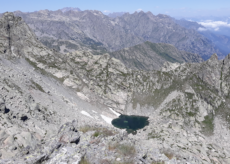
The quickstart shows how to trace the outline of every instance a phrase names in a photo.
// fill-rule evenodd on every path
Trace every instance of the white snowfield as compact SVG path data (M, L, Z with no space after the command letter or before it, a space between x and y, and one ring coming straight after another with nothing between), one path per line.
M91 118L93 118L90 114L85 111L81 111L81 114L85 115Z
M77 95L83 100L90 102L89 98L82 93L81 92L77 92Z
M107 122L108 124L112 124L111 123L113 119L103 115L100 116L106 121L104 122Z
M113 108L109 108L115 115L119 117L121 114L120 114L112 109Z

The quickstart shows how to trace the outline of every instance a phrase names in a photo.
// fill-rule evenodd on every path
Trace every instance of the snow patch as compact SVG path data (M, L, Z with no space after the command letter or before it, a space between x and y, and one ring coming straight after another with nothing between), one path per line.
M14 52L14 46L12 46L11 49L13 55L16 56L17 56Z
M89 117L93 118L90 114L85 111L81 111L81 114L85 115Z
M103 115L100 116L106 121L104 122L107 122L108 124L112 124L111 123L113 119L105 116Z
M92 110L94 113L98 113L96 111Z
M113 108L109 108L115 115L119 117L121 114L120 114L112 109Z
M89 102L90 101L89 98L82 93L81 92L77 92L77 94L81 99Z

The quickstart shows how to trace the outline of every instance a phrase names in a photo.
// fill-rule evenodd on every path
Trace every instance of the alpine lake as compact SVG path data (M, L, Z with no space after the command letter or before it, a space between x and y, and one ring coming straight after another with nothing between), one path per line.
M132 115L128 116L130 115L120 115L119 118L113 119L112 121L112 125L118 128L123 129L127 129L125 130L129 133L136 134L138 129L141 129L148 125L149 125L148 117Z

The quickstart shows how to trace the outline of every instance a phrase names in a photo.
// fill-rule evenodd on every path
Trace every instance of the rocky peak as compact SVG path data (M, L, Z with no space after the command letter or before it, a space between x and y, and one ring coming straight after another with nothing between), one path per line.
M220 60L219 62L218 57L216 53L215 53L210 57L211 58L207 60L207 63L209 66L216 67L217 70L219 68L220 70Z
M163 14L158 14L157 17L162 18L172 18L170 16Z
M0 20L0 34L1 32L0 38L1 36L0 45L0 52L3 53L7 53L14 54L14 44L17 39L18 41L20 37L15 37L16 34L14 33L16 32L15 29L22 24L22 19L19 17L15 17L13 13L9 12L5 12Z
M224 62L230 59L230 53L225 57Z
M207 60L211 62L218 61L218 57L216 53L215 53L210 57L211 58Z
M47 9L45 10L40 10L37 12L45 15L49 15L50 13L51 12Z
M156 19L156 16L152 14L153 13L149 11L145 13L150 17L148 18L155 19Z
M22 19L21 17L16 16L11 12L7 12L3 14L2 18L0 18L0 53L3 54L7 54L8 59L9 58L29 57L32 55L37 55L37 56L49 54L53 54L53 51L51 51L44 46L44 45L39 42L36 36L32 30L29 27Z

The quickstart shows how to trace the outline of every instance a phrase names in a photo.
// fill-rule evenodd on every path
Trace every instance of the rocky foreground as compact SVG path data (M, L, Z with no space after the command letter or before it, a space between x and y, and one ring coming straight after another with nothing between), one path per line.
M61 54L46 47L37 40L35 35L20 17L16 17L11 13L5 13L0 20L0 50L1 54L0 61L0 117L0 148L1 158L0 163L37 163L70 163L94 163L98 164L129 163L159 163L182 164L189 163L193 164L202 163L208 164L213 163L230 163L229 126L229 86L230 54L223 60L219 61L215 53L208 61L201 63L166 63L160 71L136 71L129 69L117 59L112 58L107 54L95 56L89 52L83 51L78 51L66 54ZM136 135L130 134L111 125L111 120L118 116L116 112L123 114L132 114L148 116L150 124L143 129L138 130Z

